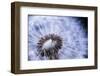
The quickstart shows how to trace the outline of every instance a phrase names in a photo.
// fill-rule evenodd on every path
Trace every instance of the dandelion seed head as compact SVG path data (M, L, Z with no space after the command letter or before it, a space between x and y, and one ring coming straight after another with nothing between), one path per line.
M83 58L87 58L88 56L88 44L87 29L84 28L84 26L87 26L87 23L83 23L84 21L86 22L87 18L72 17L64 16L36 16L32 15L28 17L29 21L28 19L28 25L29 29L28 34L28 41L29 51L28 49L29 53L28 55L29 60L45 60L52 59L50 60L55 59L72 59ZM83 22L81 21L84 20Z

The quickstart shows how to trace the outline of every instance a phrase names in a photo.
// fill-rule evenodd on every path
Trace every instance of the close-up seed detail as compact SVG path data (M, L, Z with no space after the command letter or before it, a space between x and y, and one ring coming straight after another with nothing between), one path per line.
M86 17L79 17L63 16L46 16L38 15L40 16L32 15L28 15L28 59L29 61L38 60L52 60L69 59L80 59L88 58L88 18Z
M62 40L59 36L52 34L48 34L50 35L47 35L41 38L40 39L38 43L38 44L37 48L39 53L38 56L39 54L41 59L45 56L49 59L58 59L59 58L58 55L59 49L61 49L62 45Z

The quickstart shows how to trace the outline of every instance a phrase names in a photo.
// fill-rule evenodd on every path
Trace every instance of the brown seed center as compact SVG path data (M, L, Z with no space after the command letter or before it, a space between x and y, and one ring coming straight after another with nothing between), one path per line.
M59 58L58 55L59 49L61 49L62 45L62 38L59 36L52 34L48 34L50 35L47 35L41 38L39 41L37 46L39 55L42 60L45 56L47 59L58 59Z

